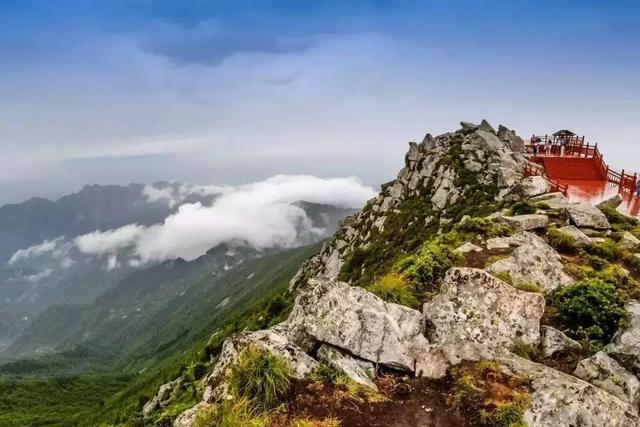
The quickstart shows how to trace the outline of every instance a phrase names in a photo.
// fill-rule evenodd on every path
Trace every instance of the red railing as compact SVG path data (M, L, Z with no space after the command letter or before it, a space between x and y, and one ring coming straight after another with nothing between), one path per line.
M609 182L619 186L621 192L630 192L635 193L638 183L638 173L629 174L624 171L618 172L610 168L603 159L603 155L598 148L598 144L585 143L585 137L571 136L573 137L566 137L562 140L557 137L547 135L541 136L533 135L526 147L530 152L543 154L547 152L551 155L575 156L595 159L600 171L601 176Z
M529 164L525 165L524 173L525 177L534 176L541 176L550 184L550 188L552 192L559 192L566 196L568 195L568 185L562 184L548 177L545 173Z

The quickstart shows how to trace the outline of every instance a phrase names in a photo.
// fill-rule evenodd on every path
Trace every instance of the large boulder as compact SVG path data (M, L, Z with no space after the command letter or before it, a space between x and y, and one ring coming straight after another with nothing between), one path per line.
M634 301L627 305L627 310L629 314L628 326L617 332L610 344L605 347L605 352L610 356L615 359L623 366L635 374L640 376L640 303Z
M607 392L573 376L565 374L549 367L509 354L503 353L495 358L499 364L510 373L530 378L530 404L525 414L526 425L530 427L633 427L637 427L640 423L634 407Z
M482 270L470 268L452 268L447 273L442 283L440 294L424 305L423 310L426 319L429 324L430 342L434 345L441 345L450 342L460 342L467 341L478 344L510 347L517 342L529 344L537 344L539 340L539 323L544 311L545 301L541 295L517 290Z
M372 380L375 376L375 368L374 363L355 358L336 348L323 343L317 352L317 358L338 370L342 372L355 382L377 391L377 387Z
M619 194L617 194L605 200L595 206L600 209L608 209L606 208L614 209L618 208L622 203L623 201L623 197Z
M214 366L211 373L205 382L206 386L204 400L210 402L222 398L227 389L225 379L231 369L237 362L240 355L245 348L252 346L259 350L273 354L289 364L295 378L302 379L307 375L318 365L317 361L310 356L301 348L290 340L286 335L275 330L262 330L237 335L226 340L223 345L218 361Z
M603 212L594 206L584 203L574 203L566 206L565 209L572 223L580 228L589 228L597 230L607 230L611 228L610 224Z
M592 242L590 237L586 235L583 231L572 225L568 225L560 228L559 230L564 233L570 236L574 239L577 246L579 247L583 247L588 245Z
M550 183L541 176L536 175L528 177L519 180L508 190L508 199L514 201L537 196L550 192Z
M531 199L532 201L542 203L546 205L551 209L558 210L566 208L570 204L568 199L560 192L553 192L555 193L550 193L539 196L534 197Z
M640 381L632 374L605 353L601 351L592 356L579 362L573 374L578 377L602 389L637 408L638 403L640 399Z
M546 292L551 292L562 286L573 283L574 279L564 272L563 265L559 254L543 240L535 234L524 232L517 235L517 239L511 238L512 241L516 240L519 245L508 258L498 260L486 269L493 274L508 273L513 280L514 285L536 284Z
M541 326L541 342L540 347L543 357L551 357L556 354L565 353L575 350L579 350L581 347L580 343L568 337L562 332L550 326Z
M413 371L416 357L426 348L428 342L424 335L425 326L420 312L401 305L388 303L364 289L329 279L318 278L309 280L308 285L298 293L293 309L286 323L290 329L300 330L317 341L329 344L344 350L350 354L362 359L381 364L397 369Z
M193 407L186 410L176 417L173 423L173 427L194 427L196 424L196 418L199 411L204 409L209 405L205 402L201 402Z
M625 231L622 236L622 237L618 243L618 246L624 249L631 251L635 251L640 248L640 239L639 239L629 232Z

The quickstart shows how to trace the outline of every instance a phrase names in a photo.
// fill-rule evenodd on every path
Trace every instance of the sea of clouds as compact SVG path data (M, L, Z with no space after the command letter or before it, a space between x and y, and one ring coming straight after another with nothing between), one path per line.
M292 247L307 241L310 235L319 234L324 230L315 230L305 211L294 203L304 201L346 208L361 208L365 202L377 193L354 177L340 178L322 178L305 175L278 175L259 182L236 186L201 186L185 185L160 188L147 186L143 193L149 202L165 202L176 210L161 223L149 226L130 224L112 230L98 230L69 239L62 236L18 251L11 257L9 264L14 265L36 258L47 257L56 261L61 268L68 268L75 263L73 254L97 257L103 260L103 268L107 270L118 268L124 263L131 267L136 267L147 263L178 258L193 260L219 244L234 241L242 241L257 249ZM193 196L214 196L210 204L183 202Z

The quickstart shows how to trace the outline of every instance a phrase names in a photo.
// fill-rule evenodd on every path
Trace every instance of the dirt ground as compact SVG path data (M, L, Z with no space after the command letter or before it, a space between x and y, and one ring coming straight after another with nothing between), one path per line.
M349 395L339 386L329 383L303 381L295 384L287 415L292 418L305 418L317 420L332 418L339 419L342 427L456 427L465 425L458 417L447 409L444 392L438 390L437 384L422 379L395 377L384 377L375 381L385 399L381 401L370 400L365 396L358 398Z

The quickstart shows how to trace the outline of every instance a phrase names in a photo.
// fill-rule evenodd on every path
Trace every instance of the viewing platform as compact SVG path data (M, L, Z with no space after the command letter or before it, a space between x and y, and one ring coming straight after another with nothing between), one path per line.
M560 191L572 200L595 203L617 194L622 194L624 201L620 210L634 216L640 216L640 199L637 195L637 190L639 179L637 171L632 174L624 170L618 171L610 167L605 161L597 143L586 142L584 136L579 136L568 130L564 129L549 135L533 135L525 144L525 154L531 161L544 167L544 174L535 168L528 168L526 172L530 175L543 175L551 184L554 191Z

